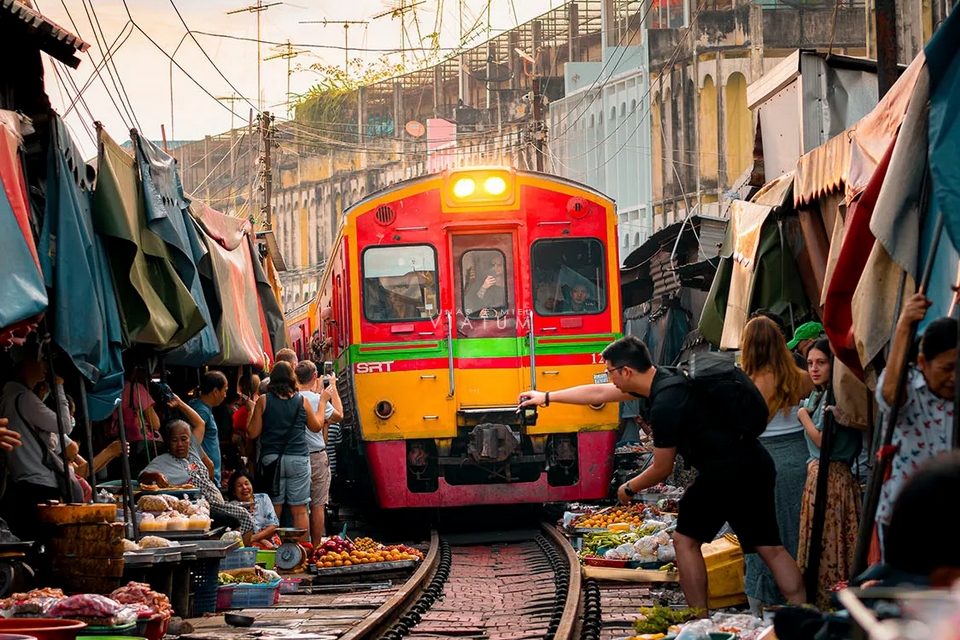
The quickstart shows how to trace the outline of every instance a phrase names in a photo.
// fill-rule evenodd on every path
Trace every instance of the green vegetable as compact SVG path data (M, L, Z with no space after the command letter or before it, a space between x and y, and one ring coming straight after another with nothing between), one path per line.
M634 629L637 634L651 634L666 633L670 626L681 624L697 617L699 613L698 609L689 608L678 611L660 605L649 608L640 608L641 617L634 621Z
M676 569L675 564L671 562L667 564L660 567L658 571L667 572L676 571Z

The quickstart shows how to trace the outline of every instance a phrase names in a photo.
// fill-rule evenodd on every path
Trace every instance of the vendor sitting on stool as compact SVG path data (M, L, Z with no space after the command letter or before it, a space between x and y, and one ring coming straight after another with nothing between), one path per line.
M222 495L210 477L211 473L204 465L199 454L200 448L196 439L192 436L190 426L182 420L175 420L169 424L169 452L156 457L140 474L139 479L140 483L153 483L162 488L166 487L191 483L199 489L202 495L210 505L210 512L214 526L228 526L239 530L243 537L244 545L249 546L256 524L252 515L247 509L239 505L226 503Z
M272 502L267 494L254 492L250 475L247 470L241 469L232 474L228 481L228 495L232 505L237 505L249 511L255 520L256 527L250 541L253 545L263 549L275 549L282 543L276 532L279 527L279 522Z

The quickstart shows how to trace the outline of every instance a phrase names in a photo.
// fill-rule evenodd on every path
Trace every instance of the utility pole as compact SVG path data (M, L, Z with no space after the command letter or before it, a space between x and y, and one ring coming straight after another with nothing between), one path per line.
M286 59L287 63L287 80L285 104L287 105L287 117L289 120L291 115L290 84L290 79L292 74L291 63L291 59L306 51L295 50L292 45L288 38L285 44L274 48L281 52L263 59L266 61L277 59Z
M544 172L544 148L545 128L543 120L543 106L541 90L541 80L539 76L535 76L532 80L533 121L532 134L535 156L536 170L541 173Z
M257 34L256 38L257 46L257 110L262 112L261 77L261 32L260 13L273 6L284 4L281 2L275 2L264 4L262 0L257 0L256 4L246 7L225 12L229 15L245 12L255 13L257 21Z
M878 83L878 99L882 99L899 77L898 60L898 40L897 9L895 0L875 0L875 7Z
M261 156L263 185L263 203L261 207L261 213L267 229L272 229L272 181L271 152L273 141L273 116L265 110L259 117L259 126L263 151Z
M309 21L300 21L300 24L323 24L325 28L329 24L342 24L344 29L344 49L345 63L344 70L345 74L349 74L349 29L351 25L367 25L368 21L340 21L323 19L325 20Z

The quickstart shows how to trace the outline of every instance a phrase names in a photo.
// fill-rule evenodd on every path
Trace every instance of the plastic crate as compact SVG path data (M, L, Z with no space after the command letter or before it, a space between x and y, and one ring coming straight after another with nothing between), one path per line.
M280 588L280 594L294 594L298 592L302 578L288 578L282 580Z
M258 549L256 556L256 560L257 564L263 564L265 569L273 570L275 567L276 550L268 550Z
M281 580L274 580L269 583L263 584L237 584L233 591L231 605L232 608L263 608L272 606L276 601L279 595Z
M702 551L707 571L708 585L708 603L711 609L733 606L747 602L744 590L745 559L742 550L736 537L727 535L707 544L702 545Z
M221 560L217 558L195 560L191 573L191 585L194 597L193 602L193 609L191 617L199 617L206 613L215 613L217 605L218 580Z
M228 552L221 562L220 570L230 570L244 568L253 568L256 564L258 547L244 547Z
M216 607L218 611L231 608L232 606L232 598L235 585L223 585L218 587Z

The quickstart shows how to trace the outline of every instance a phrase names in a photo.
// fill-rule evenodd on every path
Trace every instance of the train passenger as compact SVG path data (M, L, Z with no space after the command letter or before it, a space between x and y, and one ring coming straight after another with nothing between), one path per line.
M286 361L280 361L273 366L269 393L259 398L255 406L248 428L248 437L260 437L260 478L264 482L279 518L284 504L289 505L295 528L308 530L307 506L310 501L310 460L305 433L306 429L316 433L322 430L322 421L317 418L308 400L299 393L293 368Z
M707 615L707 572L701 549L702 543L711 542L727 521L731 524L745 552L757 552L769 566L788 602L802 604L806 602L803 579L795 561L782 545L777 525L774 496L776 472L772 459L755 438L745 438L743 431L732 426L706 422L707 412L692 413L691 409L699 405L689 385L669 385L652 394L652 388L668 381L673 374L654 366L647 346L635 336L627 336L612 343L602 353L610 383L590 384L549 392L527 391L519 395L521 406L549 406L550 402L587 405L629 401L636 397L650 397L649 417L654 439L654 456L652 464L640 474L621 485L617 495L621 502L629 502L636 493L662 482L672 471L678 449L699 473L680 501L678 522L674 540L682 590L689 605Z
M322 309L320 318L321 324L321 343L320 358L315 361L316 363L331 359L334 343L333 331L337 321L333 318L333 311L331 307L327 306Z
M576 283L571 290L571 299L569 303L565 308L566 311L578 313L588 313L597 311L598 307L596 300L590 298L587 285L583 283Z

